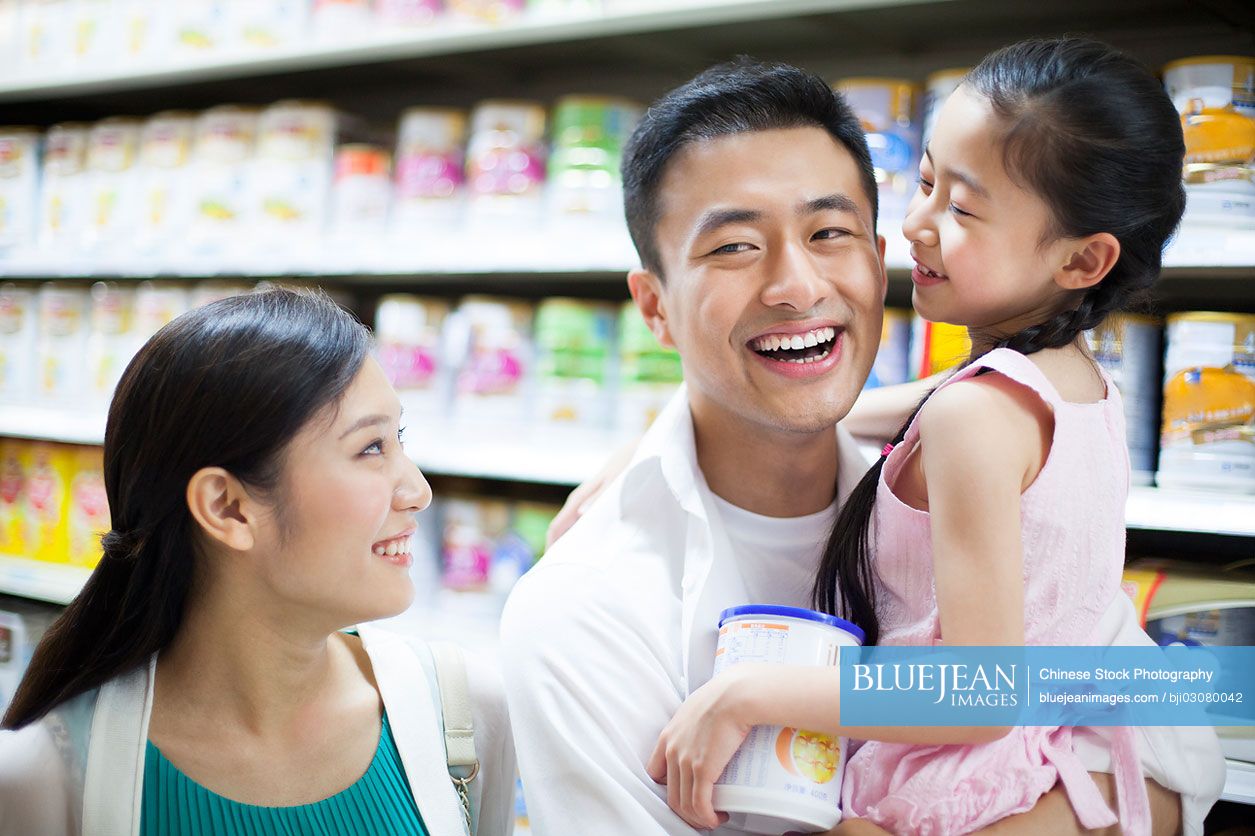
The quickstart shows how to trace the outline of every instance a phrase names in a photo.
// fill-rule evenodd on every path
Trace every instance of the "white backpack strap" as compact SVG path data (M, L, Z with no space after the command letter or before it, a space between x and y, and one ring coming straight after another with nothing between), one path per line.
M459 646L446 642L430 642L429 646L435 669L441 704L447 762L450 776L458 792L469 833L473 833L473 818L468 787L478 774L479 762L475 751L473 713L463 653Z

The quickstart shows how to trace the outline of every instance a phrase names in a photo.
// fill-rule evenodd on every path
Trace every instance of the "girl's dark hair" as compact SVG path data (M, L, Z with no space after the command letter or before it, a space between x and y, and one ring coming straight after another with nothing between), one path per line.
M130 362L118 386L108 416L104 446L104 478L113 529L102 538L103 557L83 589L41 640L2 724L16 729L35 721L61 703L142 664L171 641L180 625L194 574L195 526L184 495L190 478L203 467L219 466L262 493L277 488L288 441L319 412L339 401L369 353L367 329L321 293L276 289L220 300L180 316L153 336Z
M1004 167L1008 174L1047 202L1053 222L1049 240L1108 232L1120 241L1120 257L1109 273L1081 296L1077 305L997 342L994 347L1009 347L1024 354L1068 345L1112 313L1144 299L1160 271L1163 249L1178 225L1186 203L1181 176L1185 148L1179 115L1156 77L1135 60L1102 43L1082 38L1027 40L992 53L967 75L965 86L988 101L1002 128L1000 139ZM884 455L854 490L839 514L824 554L813 595L814 607L852 619L866 631L868 644L878 641L874 572L868 550L869 529L878 482L885 459ZM914 414L894 437L894 445L902 441Z

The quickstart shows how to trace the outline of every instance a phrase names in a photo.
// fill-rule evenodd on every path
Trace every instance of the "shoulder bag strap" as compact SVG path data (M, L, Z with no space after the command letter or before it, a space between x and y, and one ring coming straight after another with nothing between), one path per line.
M473 830L473 819L468 787L478 774L479 764L475 749L472 707L463 654L459 646L446 642L430 642L429 646L435 669L441 704L448 769L462 805L469 835Z

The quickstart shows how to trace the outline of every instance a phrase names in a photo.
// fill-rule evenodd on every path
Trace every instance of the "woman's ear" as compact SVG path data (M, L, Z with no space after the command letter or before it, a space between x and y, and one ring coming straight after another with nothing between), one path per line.
M196 472L188 482L186 496L190 513L207 538L235 551L248 551L256 544L255 528L257 509L252 499L241 483L225 469L218 467L206 467Z
M1054 278L1057 285L1064 290L1085 290L1101 281L1117 263L1121 250L1118 239L1109 233L1098 233L1082 238L1069 240L1064 256L1064 264L1056 273Z

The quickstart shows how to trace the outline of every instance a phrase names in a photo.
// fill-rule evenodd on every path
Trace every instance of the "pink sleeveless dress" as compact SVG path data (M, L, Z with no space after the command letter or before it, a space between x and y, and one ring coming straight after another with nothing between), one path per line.
M941 384L947 387L989 368L1034 391L1053 411L1055 427L1049 455L1035 481L1023 492L1021 502L1026 641L1027 645L1081 645L1090 643L1100 617L1121 590L1129 468L1121 400L1109 376L1105 400L1087 405L1064 401L1043 373L1026 357L1010 349L996 349ZM977 745L917 745L866 741L850 759L843 787L843 816L867 818L897 834L965 834L1030 808L1060 780L1082 825L1092 829L1117 823L1072 746L1070 727L1014 727L1004 739ZM920 434L914 421L902 442L890 452L879 480L870 545L879 586L877 608L883 645L925 646L942 643L935 590L929 513L905 505L890 489ZM1126 833L1150 833L1149 804L1132 729L1124 727L1101 730L1111 741L1120 824Z

